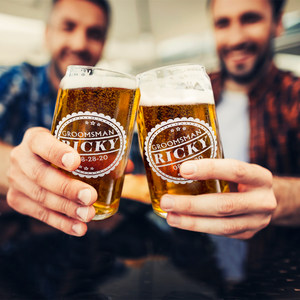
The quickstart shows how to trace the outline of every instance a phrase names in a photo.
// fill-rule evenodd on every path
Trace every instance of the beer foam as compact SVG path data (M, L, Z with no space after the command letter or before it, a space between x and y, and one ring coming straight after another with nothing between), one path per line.
M140 106L149 106L172 105L177 105L188 104L186 105L195 104L214 104L214 98L212 90L204 90L204 91L192 89L154 89L145 89L141 88L141 93Z
M61 80L60 86L62 89L66 89L89 88L98 88L96 87L105 88L117 88L136 89L137 87L137 82L134 80L127 78L119 77L85 76L78 76L70 77L66 76Z

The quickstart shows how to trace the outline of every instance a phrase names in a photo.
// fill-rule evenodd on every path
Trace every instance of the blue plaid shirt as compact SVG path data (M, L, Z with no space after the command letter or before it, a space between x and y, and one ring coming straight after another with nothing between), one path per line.
M9 67L0 67L0 140L15 146L20 143L26 130L32 127L39 126L50 129L56 101L57 92L52 86L47 74L47 69L48 65L36 67L26 63L17 66Z

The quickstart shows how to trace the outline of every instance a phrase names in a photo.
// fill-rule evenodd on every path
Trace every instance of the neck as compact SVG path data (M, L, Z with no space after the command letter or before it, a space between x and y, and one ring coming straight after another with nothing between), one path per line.
M270 70L272 65L272 63L268 63L268 64L264 66L254 79L250 82L242 84L235 81L231 78L230 77L226 77L224 81L224 89L230 91L237 92L241 92L246 94L250 93L250 92L253 88L256 85L263 79Z

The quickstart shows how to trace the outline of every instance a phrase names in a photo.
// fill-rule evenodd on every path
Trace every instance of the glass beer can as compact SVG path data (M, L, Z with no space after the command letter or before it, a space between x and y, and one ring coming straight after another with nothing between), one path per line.
M160 199L164 194L195 195L207 193L229 192L228 182L214 179L202 181L184 179L180 173L180 165L185 161L209 158L214 159L223 158L223 151L219 133L213 93L210 80L203 66L191 64L182 64L159 68L142 73L137 76L141 95L140 105L138 110L137 123L140 148L143 158L152 204L154 212L159 216L166 218L167 214L160 207Z
M76 66L68 66L66 74L60 83L52 127L52 133L58 140L71 146L80 153L81 161L80 167L72 172L60 170L72 178L77 179L89 184L95 188L98 194L98 198L94 205L96 214L93 220L102 220L114 215L118 210L124 178L124 173L127 162L134 129L135 120L140 96L136 77L126 74L94 67Z

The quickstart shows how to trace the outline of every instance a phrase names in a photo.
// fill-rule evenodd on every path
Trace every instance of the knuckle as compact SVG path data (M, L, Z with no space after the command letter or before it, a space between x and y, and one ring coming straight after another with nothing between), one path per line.
M217 210L218 214L223 215L229 215L233 213L234 213L235 209L235 204L232 198L224 194L224 195L221 196L217 203Z
M268 216L266 219L265 217L261 223L260 229L262 229L266 227L270 224L271 220L271 216Z
M71 181L67 179L65 180L63 180L60 185L59 189L62 196L67 197L69 193L68 192L70 189L71 191Z
M45 179L46 173L45 166L43 162L37 162L33 168L32 169L32 178L37 182L41 182Z
M217 171L216 165L214 160L210 160L209 162L209 166L211 178L215 178L216 177L215 173L216 175L216 169Z
M266 168L266 176L265 174L266 185L270 188L272 188L273 184L273 177L272 173L268 170Z
M271 195L267 195L263 198L262 199L261 203L262 207L262 211L268 214L271 214L275 210L277 206L277 202L275 197L273 193Z
M35 200L36 201L41 204L44 205L46 201L46 197L47 193L45 189L39 186L35 188L34 188L33 192L33 196Z
M19 155L18 152L19 146L18 146L16 147L15 147L11 150L10 155L10 160L12 164L13 162L13 164L17 162L18 160Z
M12 170L11 171L11 167L7 173L7 179L10 185L13 185L15 181Z
M59 155L58 148L57 150L57 145L55 144L51 144L51 146L48 146L46 154L46 156L50 162L57 158Z
M183 202L184 204L184 212L192 212L193 210L193 206L194 208L193 202L191 198L187 197L185 201Z
M272 213L277 207L277 203L275 198L272 199L272 200L268 202L266 206L266 210L267 212Z
M49 216L49 212L47 210L43 209L39 209L37 213L37 219L43 222L48 224Z
M37 135L38 131L37 128L30 128L25 132L23 140L27 142L28 145L30 145L36 142Z
M188 220L187 220L185 228L188 230L193 231L197 231L197 223L196 218L192 217L188 217Z
M62 199L61 205L60 209L63 214L69 215L69 205L70 207L69 203L70 204L69 200L64 198L65 199Z
M222 225L222 234L226 236L232 235L243 232L244 231L242 227L241 229L241 226L238 226L234 221L230 220L227 219L226 221L225 219Z
M236 178L239 179L244 178L246 174L246 170L245 166L241 163L239 162L235 162L233 166L234 173Z
M10 188L7 193L6 199L9 206L13 208L14 208L18 205L18 201L16 196L12 189Z

